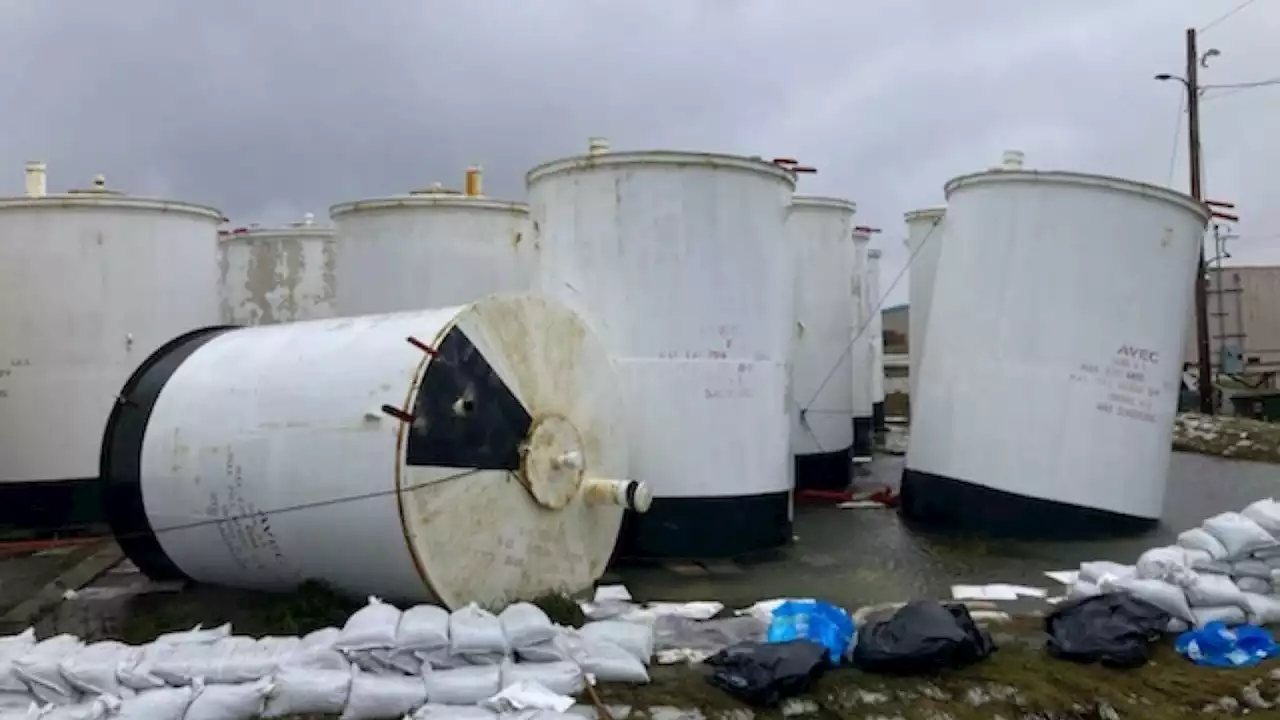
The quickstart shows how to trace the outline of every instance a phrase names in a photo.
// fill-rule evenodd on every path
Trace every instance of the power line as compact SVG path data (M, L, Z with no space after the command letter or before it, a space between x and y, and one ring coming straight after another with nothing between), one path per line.
M1257 0L1246 0L1228 12L1207 24L1199 28L1198 32L1204 32L1220 24L1249 6Z
M1199 86L1201 90L1223 89L1232 89L1241 90L1274 85L1280 85L1280 77L1274 77L1266 80L1236 83L1214 84L1208 84Z

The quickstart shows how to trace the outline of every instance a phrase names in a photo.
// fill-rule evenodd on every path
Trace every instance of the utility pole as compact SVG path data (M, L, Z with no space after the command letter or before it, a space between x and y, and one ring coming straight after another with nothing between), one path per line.
M1207 280L1203 236L1199 242L1199 259L1194 288L1199 374L1198 387L1200 413L1211 415L1215 412L1207 301ZM1186 82L1188 113L1188 127L1190 170L1190 193L1195 200L1203 202L1201 171L1201 148L1200 143L1198 70L1200 63L1197 47L1196 29L1190 27L1186 32Z

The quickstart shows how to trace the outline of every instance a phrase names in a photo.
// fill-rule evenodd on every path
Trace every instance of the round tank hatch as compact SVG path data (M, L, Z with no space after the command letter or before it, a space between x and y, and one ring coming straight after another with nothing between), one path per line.
M439 195L460 196L465 194L458 190L444 187L441 183L437 182L426 188L411 191L409 195Z
M92 186L88 188L76 189L69 190L67 194L84 194L107 195L119 196L125 193L107 188L104 174L98 174L94 177Z

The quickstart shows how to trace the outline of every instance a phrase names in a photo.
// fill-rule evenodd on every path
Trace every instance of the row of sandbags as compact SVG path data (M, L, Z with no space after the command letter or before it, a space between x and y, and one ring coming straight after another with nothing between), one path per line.
M1175 619L1170 630L1179 632L1190 626L1201 627L1215 620L1234 626L1247 622L1260 625L1280 622L1280 533L1280 504L1270 498L1253 503L1240 512L1223 512L1204 521L1200 527L1181 532L1175 545L1148 550L1131 566L1104 561L1082 563L1069 595L1073 597L1092 596L1103 592L1124 591L1164 610Z
M232 635L230 626L167 634L142 647L111 641L88 644L69 634L37 642L34 631L0 639L0 718L55 720L240 720L308 714L340 715L347 720L393 719L426 707L474 706L512 688L530 686L564 697L582 692L588 674L602 682L648 682L647 665L653 653L653 630L648 625L615 621L589 623L580 630L556 627L538 607L520 602L495 615L473 605L451 612L424 604L404 611L371 597L368 605L353 614L342 628L326 628L302 637L245 637Z

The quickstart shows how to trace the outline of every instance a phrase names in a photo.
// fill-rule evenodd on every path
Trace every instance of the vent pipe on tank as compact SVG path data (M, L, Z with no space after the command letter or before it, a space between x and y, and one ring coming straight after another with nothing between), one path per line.
M26 195L33 198L44 197L47 193L47 168L45 163L41 161L28 161L25 166L25 179Z
M589 140L588 155L594 156L609 153L611 148L609 141L603 137L591 137Z
M471 197L478 197L482 196L482 169L478 166L471 166L466 171L464 189L465 195Z
M1023 169L1024 153L1018 150L1005 150L1002 155L1001 164L991 170L1016 171Z
M304 214L303 223L304 226L309 227L314 225L314 214L309 212Z

